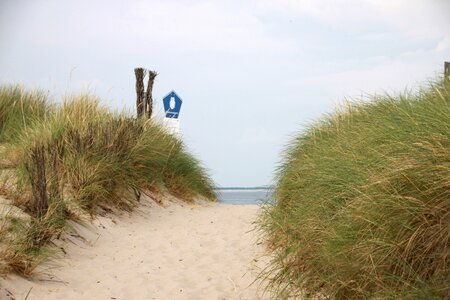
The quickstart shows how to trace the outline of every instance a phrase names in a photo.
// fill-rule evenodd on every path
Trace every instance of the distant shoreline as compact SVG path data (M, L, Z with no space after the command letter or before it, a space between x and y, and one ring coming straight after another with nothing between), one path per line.
M259 187L216 187L212 189L214 190L268 190L274 188L270 186L261 186Z

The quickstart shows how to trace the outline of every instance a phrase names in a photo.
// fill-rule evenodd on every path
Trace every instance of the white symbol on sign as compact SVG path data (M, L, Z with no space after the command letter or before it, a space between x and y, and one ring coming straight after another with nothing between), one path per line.
M171 97L169 105L170 109L172 110L174 109L176 105L175 98L173 97Z

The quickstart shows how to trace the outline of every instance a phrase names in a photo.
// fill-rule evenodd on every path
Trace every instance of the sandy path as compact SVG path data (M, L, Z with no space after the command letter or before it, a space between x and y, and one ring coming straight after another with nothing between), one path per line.
M247 205L243 206L216 204L204 206L181 206L173 203L167 208L145 205L130 216L122 216L115 219L99 218L93 231L83 233L91 242L92 246L75 239L65 245L67 255L56 260L57 266L43 272L52 274L55 281L29 281L13 276L5 280L0 280L0 285L12 292L16 299L23 299L32 286L29 300L56 299L237 299L263 299L258 284L251 284L255 278L255 271L264 261L257 259L261 252L260 247L255 245L255 233L250 231L258 210L257 205ZM0 298L6 296L3 288L0 292Z

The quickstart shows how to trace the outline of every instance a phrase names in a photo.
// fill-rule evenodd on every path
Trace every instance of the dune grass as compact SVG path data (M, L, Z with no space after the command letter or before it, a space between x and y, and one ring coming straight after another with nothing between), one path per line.
M450 297L449 273L450 211L450 83L439 81L415 94L405 94L393 97L388 95L373 97L369 102L349 103L309 127L292 141L278 170L275 191L276 203L267 206L259 221L259 226L273 253L271 264L261 275L280 297L323 297L334 299L446 299Z
M2 173L6 174L1 192L12 201L13 205L22 209L31 216L31 220L22 222L10 230L10 244L4 252L4 265L21 274L29 275L45 255L48 243L66 229L68 219L76 219L79 214L85 212L93 215L102 210L118 209L130 211L137 205L141 194L150 191L168 192L188 201L198 196L215 201L212 181L196 158L187 152L181 140L169 134L159 125L146 119L136 119L126 114L117 114L100 105L98 99L90 94L67 97L59 106L47 106L45 96L39 93L29 92L17 87L9 87L0 89L0 107L10 107L1 114Z
M42 119L48 110L47 97L43 92L35 91L25 91L21 86L4 86L0 88L0 143L6 142L14 140L22 129L33 124L37 120Z

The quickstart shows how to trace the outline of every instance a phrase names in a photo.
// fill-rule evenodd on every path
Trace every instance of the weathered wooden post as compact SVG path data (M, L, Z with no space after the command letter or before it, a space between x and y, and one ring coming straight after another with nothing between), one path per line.
M450 80L450 62L444 62L444 77L446 80Z
M47 212L49 204L47 193L47 182L45 168L45 150L44 146L38 145L32 149L30 157L30 161L26 164L26 168L28 172L32 190L33 197L33 201L29 207L32 212L38 217L42 217Z
M136 96L137 94L136 103L137 117L140 118L144 113L144 85L145 69L141 68L136 68L134 69L136 80Z
M136 95L137 93L136 103L137 117L139 118L144 116L150 119L152 114L153 107L153 103L152 94L154 81L157 74L155 71L148 71L149 76L147 88L147 92L144 92L144 78L148 70L141 68L136 68L134 69L136 80Z
M150 119L152 114L153 104L152 94L153 86L155 78L157 75L157 73L153 71L148 71L149 76L146 94L145 105L145 113L148 119Z

